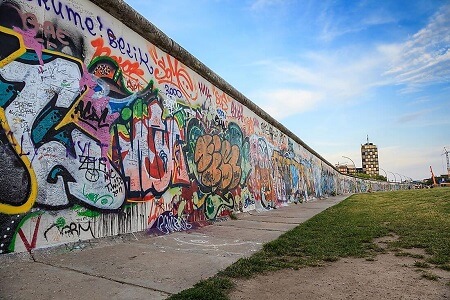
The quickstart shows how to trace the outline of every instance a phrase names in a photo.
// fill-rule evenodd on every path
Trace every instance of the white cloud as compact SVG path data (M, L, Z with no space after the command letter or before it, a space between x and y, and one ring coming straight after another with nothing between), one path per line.
M353 33L361 31L364 27L360 25L358 26L345 26L337 28L335 27L330 27L332 26L328 24L326 25L325 25L323 29L320 37L323 41L327 42L331 42L332 41L338 37L346 34Z
M414 101L409 104L412 105L419 105L427 103L430 103L431 102L431 98L428 96L422 96L424 97L420 97Z
M437 83L450 82L450 5L446 5L441 8L430 20L426 26L408 39L403 45L393 45L389 54L392 60L390 69L385 74L392 77L395 83L407 85L405 91L409 92L420 90L422 86Z
M260 100L258 102L260 107L270 115L276 119L281 120L289 116L304 112L314 108L322 101L323 97L321 94L305 90L297 89L277 89L279 90L267 91L254 96Z
M403 115L398 118L397 122L402 124L403 123L410 123L414 121L416 125L417 123L416 121L425 115L433 111L430 109L426 109L428 110L423 110L411 113L408 113Z
M324 6L320 15L319 16L319 21L322 27L320 37L320 39L326 42L331 42L337 38L348 34L361 32L373 26L382 25L397 22L396 18L388 11L381 7L368 7L362 2L353 7L352 11L340 12L335 2L325 2Z
M389 179L393 181L393 175L388 172L392 172L396 174L397 180L401 177L410 177L414 179L418 179L431 178L430 168L431 165L436 175L442 171L442 161L441 156L442 150L435 148L430 148L425 146L412 149L405 151L403 146L392 146L390 147L385 147L379 148L380 158L380 167L387 171Z
M421 90L422 85L440 82L450 82L450 4L438 11L424 28L420 30L404 43L388 44L380 44L370 48L354 46L342 47L333 51L319 51L304 53L296 61L292 60L275 59L271 61L260 61L254 66L261 69L260 73L271 79L271 86L251 98L264 108L273 112L276 117L281 119L285 116L314 109L319 101L324 105L343 103L351 103L362 100L372 88L392 85L405 84L404 93ZM262 95L271 95L271 99L286 99L305 98L304 102L299 104L298 110L291 104L292 111L287 114L282 113L279 106L271 104ZM414 114L401 116L399 121L404 122L418 118L423 112ZM300 97L286 97L288 90L291 95L303 95ZM278 102L283 105L288 103Z
M396 22L396 19L386 11L384 10L379 10L375 11L371 11L371 13L362 20L363 24L372 26L373 25L381 25Z
M340 103L350 103L356 100L371 88L385 84L384 79L378 75L383 72L383 67L387 62L385 56L371 53L366 53L359 58L355 57L353 50L344 50L340 52L312 52L304 55L298 62L282 60L259 62L257 67L261 69L260 73L270 79L271 85L265 87L259 92L249 96L264 109L274 114L274 117L281 119L289 115L314 109L319 102L323 105L330 105ZM285 99L302 99L301 102ZM276 98L277 102L268 100ZM286 108L290 108L287 114Z

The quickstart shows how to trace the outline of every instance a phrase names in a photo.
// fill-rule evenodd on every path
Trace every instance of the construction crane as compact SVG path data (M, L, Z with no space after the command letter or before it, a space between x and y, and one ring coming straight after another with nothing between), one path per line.
M433 183L434 188L435 187L438 186L436 182L435 176L433 172L432 168L430 165L430 170L432 175Z
M449 152L444 146L444 153L441 155L444 155L445 153L446 157L447 171L448 176L448 180L450 180L450 167L449 154L450 150Z

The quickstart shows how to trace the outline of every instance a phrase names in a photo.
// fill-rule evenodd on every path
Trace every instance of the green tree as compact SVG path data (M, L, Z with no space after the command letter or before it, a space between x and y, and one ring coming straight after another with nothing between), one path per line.
M387 181L387 178L385 176L379 175L371 175L363 173L357 173L353 175L356 177L366 179L370 179L382 181Z

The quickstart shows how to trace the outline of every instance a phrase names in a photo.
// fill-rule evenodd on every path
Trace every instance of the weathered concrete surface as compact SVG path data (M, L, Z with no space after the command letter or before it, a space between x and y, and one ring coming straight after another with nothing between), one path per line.
M149 236L143 233L79 243L75 245L36 251L33 255L34 261L30 255L0 255L0 299L7 299L147 299L163 299L172 294L190 287L202 279L212 276L240 258L248 256L261 249L262 245L324 210L329 207L345 199L348 195L328 198L263 212L240 213L237 220L230 220L188 232L180 232L163 236Z
M0 299L109 299L165 299L167 294L151 290L134 285L125 284L97 276L93 276L89 274L84 274L70 269L51 266L47 263L21 262L8 267L1 266L2 276Z

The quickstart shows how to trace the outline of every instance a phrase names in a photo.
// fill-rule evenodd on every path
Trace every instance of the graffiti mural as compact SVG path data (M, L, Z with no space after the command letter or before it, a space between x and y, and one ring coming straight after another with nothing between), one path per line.
M162 234L195 229L238 212L253 210L266 210L336 194L393 188L378 182L367 182L342 175L268 121L261 118L238 99L234 98L175 58L143 38L90 1L78 0L49 1L18 0L0 2L0 168L0 253L27 251L46 246L139 231Z

